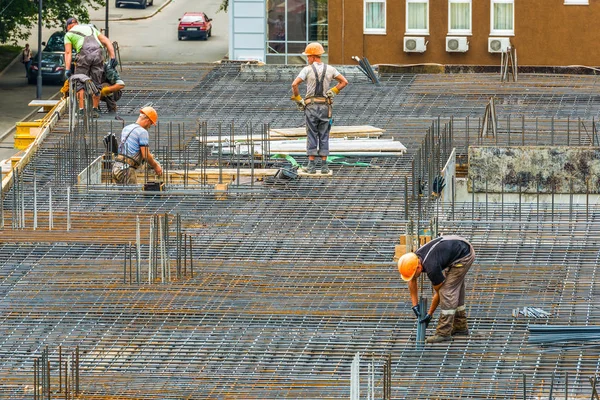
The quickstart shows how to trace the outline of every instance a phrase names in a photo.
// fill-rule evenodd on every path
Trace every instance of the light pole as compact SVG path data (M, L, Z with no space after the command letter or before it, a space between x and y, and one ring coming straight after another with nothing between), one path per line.
M105 19L105 36L108 37L109 37L109 0L106 0L106 4Z
M36 99L42 99L42 0L39 0L38 19L38 63L37 78L37 82Z

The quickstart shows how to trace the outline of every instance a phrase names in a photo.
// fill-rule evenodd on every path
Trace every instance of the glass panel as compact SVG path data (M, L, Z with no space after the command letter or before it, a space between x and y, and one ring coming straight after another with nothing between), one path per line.
M451 30L470 30L471 28L470 3L451 3L450 7L450 11L451 15L450 18L451 22L450 27Z
M306 0L288 0L287 19L287 36L288 40L297 41L307 41L306 29L307 27L306 14Z
M365 29L385 29L385 3L381 2L366 2Z
M494 30L513 30L513 4L509 3L495 3L494 6Z
M310 22L309 31L309 41L312 42L317 41L325 46L328 40L328 4L327 0L308 0L309 10L309 18Z
M267 36L270 41L281 41L285 40L285 5L284 0L269 0L267 3ZM268 53L270 48L278 48L278 52L283 52L285 48L268 44Z
M427 3L407 3L408 11L408 25L407 29L412 30L428 30L427 21Z
M288 58L288 64L301 65L305 65L308 63L307 62L304 56L298 55L289 55Z
M285 53L285 42L281 42L269 41L271 42L267 42L267 53L272 54L276 54Z
M288 43L288 53L293 54L300 54L305 50L307 43Z

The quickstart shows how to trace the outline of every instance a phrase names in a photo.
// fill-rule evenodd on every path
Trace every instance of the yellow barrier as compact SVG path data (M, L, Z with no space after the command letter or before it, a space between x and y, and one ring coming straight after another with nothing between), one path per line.
M14 148L20 150L24 150L28 148L51 120L54 113L61 103L60 100L48 111L44 117L38 120L32 121L17 122L14 137Z

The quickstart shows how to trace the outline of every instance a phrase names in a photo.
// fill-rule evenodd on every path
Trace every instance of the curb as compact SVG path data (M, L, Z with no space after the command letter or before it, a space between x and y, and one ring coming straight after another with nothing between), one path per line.
M117 19L109 19L109 22L129 21L133 21L140 20L148 19L154 16L171 3L174 0L169 0L159 8L149 15L138 17L119 18ZM105 21L105 19L96 19L92 21L96 21Z

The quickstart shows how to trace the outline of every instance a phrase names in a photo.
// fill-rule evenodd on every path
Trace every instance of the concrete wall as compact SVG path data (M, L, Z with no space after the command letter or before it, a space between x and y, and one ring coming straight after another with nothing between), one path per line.
M469 146L468 188L471 192L475 186L475 192L502 193L538 193L600 193L600 147L546 146L499 147L491 146Z
M448 31L448 0L430 0L429 35L424 37L429 43L425 53L404 53L403 48L403 38L405 34L405 0L387 0L386 35L363 34L363 0L329 0L329 62L333 64L353 64L352 55L367 57L372 64L409 64L432 63L463 65L500 65L500 54L488 53L488 39L490 35L490 0L473 0L472 11L472 35L468 36L469 50L465 53L446 53L446 38ZM563 0L515 0L515 34L510 38L512 45L518 49L518 65L539 66L600 65L600 53L597 49L600 38L600 1L590 0L588 5L565 5Z

